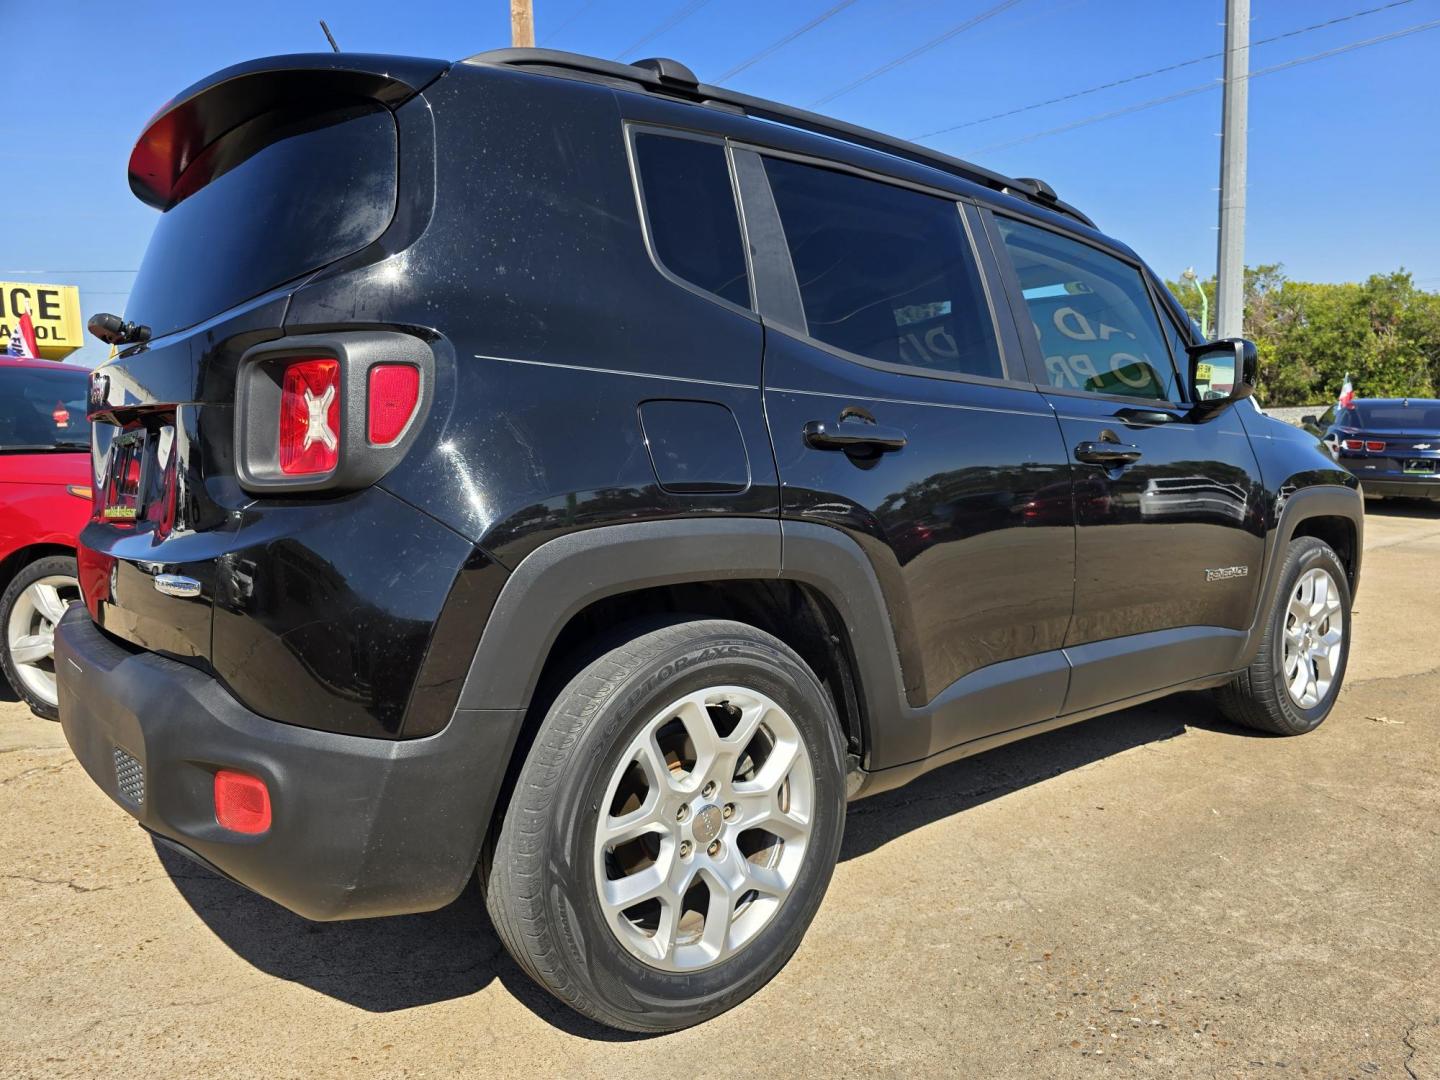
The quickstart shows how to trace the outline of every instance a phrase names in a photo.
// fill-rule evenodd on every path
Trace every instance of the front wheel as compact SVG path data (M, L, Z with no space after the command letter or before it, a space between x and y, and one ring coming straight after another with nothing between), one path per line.
M709 1019L752 995L783 967L811 922L838 858L844 815L843 748L832 702L810 669L783 642L746 624L699 619L641 634L595 661L568 684L548 712L523 767L493 850L482 867L491 917L504 945L532 977L577 1011L616 1028L649 1032L676 1030Z
M1339 693L1348 661L1351 595L1345 567L1332 548L1314 537L1301 537L1291 541L1280 575L1280 582L1261 645L1251 665L1226 686L1216 692L1219 705L1229 719L1255 729L1279 735L1303 734L1316 728L1328 716Z
M80 599L75 558L68 556L47 556L34 561L21 568L0 597L0 625L4 630L3 646L0 650L0 663L11 686L27 703L36 715L53 720L58 719L58 702L54 661L54 629L69 604Z

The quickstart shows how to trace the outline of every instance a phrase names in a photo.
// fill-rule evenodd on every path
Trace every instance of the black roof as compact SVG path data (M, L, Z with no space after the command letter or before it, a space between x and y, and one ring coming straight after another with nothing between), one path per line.
M967 161L886 134L801 109L700 82L688 67L672 59L654 58L627 64L556 50L507 47L469 56L465 62L582 73L621 82L702 105L715 105L756 118L784 124L839 139L947 172L988 188L1025 199L1068 216L1093 229L1094 222L1077 209L1058 199L1052 187L1040 179L1010 177Z

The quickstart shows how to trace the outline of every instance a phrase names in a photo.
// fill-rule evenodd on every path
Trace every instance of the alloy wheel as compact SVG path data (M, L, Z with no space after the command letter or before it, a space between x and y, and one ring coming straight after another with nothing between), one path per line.
M70 603L81 599L76 579L61 575L50 575L34 581L17 596L6 627L8 649L16 673L33 695L53 707L58 702L54 662L54 639L55 625L64 614Z
M1343 646L1344 620L1339 589L1328 571L1317 567L1306 571L1297 581L1291 593L1285 616L1283 659L1283 673L1288 694L1293 702L1303 709L1313 709L1328 694L1334 679Z
M651 716L623 753L609 781L595 833L594 868L596 890L606 922L624 947L645 964L668 971L694 971L723 961L747 945L772 920L796 883L811 835L815 796L813 772L802 735L791 716L770 698L751 689L723 685L691 693Z

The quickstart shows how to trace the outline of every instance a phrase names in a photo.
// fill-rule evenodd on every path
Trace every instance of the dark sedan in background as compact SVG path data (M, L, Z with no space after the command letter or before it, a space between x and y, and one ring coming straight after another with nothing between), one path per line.
M1440 499L1440 399L1353 399L1348 407L1337 404L1318 417L1306 415L1301 424L1326 442L1339 463L1360 479L1367 497L1408 497Z

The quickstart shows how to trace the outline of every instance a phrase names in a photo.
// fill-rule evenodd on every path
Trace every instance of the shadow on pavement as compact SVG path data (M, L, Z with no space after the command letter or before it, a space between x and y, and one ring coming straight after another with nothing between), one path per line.
M492 928L478 885L473 881L454 903L434 913L331 923L312 923L155 843L157 855L182 897L225 945L261 971L371 1012L390 1012L468 996L498 979L513 996L540 1019L579 1038L607 1041L628 1041L649 1037L614 1031L579 1016L539 988L507 955ZM1204 696L1188 693L998 748L936 771L902 789L859 802L849 809L842 860L859 857L913 830L1119 752L1179 735L1189 726L1244 733L1224 723Z

